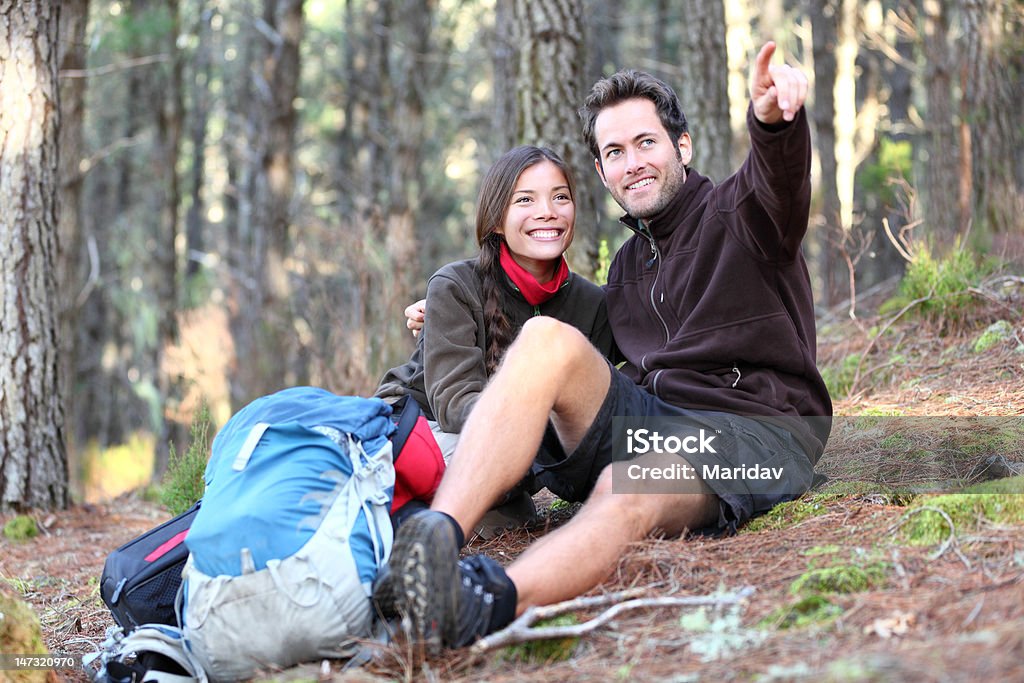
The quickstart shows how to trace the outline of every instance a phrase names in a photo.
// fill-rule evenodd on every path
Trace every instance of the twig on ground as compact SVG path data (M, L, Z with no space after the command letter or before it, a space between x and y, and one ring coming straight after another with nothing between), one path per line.
M958 548L957 544L956 529L953 520L947 512L936 506L928 506L926 505L910 510L903 514L897 522L889 528L888 532L892 533L902 526L911 516L927 511L933 512L939 514L949 526L950 532L949 536L945 539L937 551L929 557L929 561L934 561L942 557L951 546L954 552L970 571L972 567L969 561Z
M648 592L649 588L639 588L598 596L578 598L546 606L528 608L522 615L505 628L478 641L471 647L474 654L513 644L540 640L578 637L596 630L623 612L644 608L672 607L735 604L745 599L754 592L754 588L748 586L734 593L708 596L630 598ZM572 611L604 606L612 603L617 603L597 616L581 624L532 628L532 624Z

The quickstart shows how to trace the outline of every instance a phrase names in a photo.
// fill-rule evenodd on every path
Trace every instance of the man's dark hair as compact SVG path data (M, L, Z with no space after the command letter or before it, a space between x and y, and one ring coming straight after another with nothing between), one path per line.
M654 103L661 122L673 141L688 131L687 121L677 96L673 89L663 81L647 73L626 69L596 82L578 112L583 124L583 134L585 142L595 158L600 159L600 152L595 134L595 124L598 114L604 109L631 99L641 98L650 100Z

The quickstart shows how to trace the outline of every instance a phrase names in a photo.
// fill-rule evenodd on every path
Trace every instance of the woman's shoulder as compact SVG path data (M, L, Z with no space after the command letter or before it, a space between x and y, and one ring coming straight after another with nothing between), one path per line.
M472 258L448 263L441 267L430 277L431 281L438 278L452 281L461 282L475 283L479 281L479 277L476 266L477 262L476 258Z
M429 278L427 286L427 297L442 295L447 298L454 295L461 299L469 299L474 300L479 298L482 285L476 266L476 259L466 259L449 263L441 267Z

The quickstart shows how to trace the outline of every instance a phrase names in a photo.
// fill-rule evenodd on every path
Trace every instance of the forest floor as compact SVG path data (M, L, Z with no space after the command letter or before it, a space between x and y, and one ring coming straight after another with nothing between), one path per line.
M451 680L474 681L744 680L929 681L1024 680L1024 495L966 495L958 510L923 490L956 487L1020 472L1024 462L1024 351L1021 347L1024 288L1011 280L1009 288L994 290L957 325L903 316L879 336L886 320L836 321L821 327L818 359L851 393L837 398L834 435L817 469L832 478L828 484L730 537L648 541L635 545L597 595L639 588L645 597L719 596L752 586L753 592L740 604L705 608L652 606L623 612L578 639L482 653L459 651L425 661L399 648L384 649L377 661L359 670L343 672L340 664L303 666L272 677L281 680ZM109 501L36 516L42 535L19 544L0 539L0 578L22 596L40 617L48 647L55 653L90 653L113 622L99 598L98 579L107 552L168 517L165 510L132 494ZM542 524L469 547L506 563L571 512L549 509ZM1012 334L981 353L974 346L986 327L998 319L1009 320ZM931 542L914 541L915 520L928 514L922 506L944 510ZM573 610L568 622L582 623L608 606ZM542 491L537 500L543 509L553 500ZM86 680L81 673L61 672L69 680Z

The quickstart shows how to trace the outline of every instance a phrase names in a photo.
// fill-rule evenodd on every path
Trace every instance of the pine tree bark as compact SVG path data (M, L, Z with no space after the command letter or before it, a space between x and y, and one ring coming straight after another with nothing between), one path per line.
M266 0L263 15L251 30L257 45L251 110L248 114L249 141L252 146L243 162L238 220L240 278L235 283L231 327L235 345L237 365L232 384L232 404L237 408L260 396L290 385L295 375L290 276L285 262L289 252L294 183L293 172L294 131L296 118L294 102L298 92L300 59L299 50L304 28L303 0Z
M1020 228L1020 216L1024 214L1024 193L1014 171L1024 138L1020 125L1020 112L1024 94L1020 69L1024 62L1024 50L1019 45L1020 32L1024 27L1024 14L1019 3L1006 0L965 0L961 10L965 62L960 76L963 101L961 123L966 129L960 138L969 146L963 152L966 164L961 182L971 181L973 192L965 192L977 229L1004 232ZM1003 32L1007 26L1018 29L1008 35Z
M821 222L818 229L820 272L825 285L819 295L824 306L829 307L836 299L841 265L836 257L836 242L842 238L841 210L837 180L837 172L834 87L836 78L836 64L835 51L838 40L838 25L842 0L826 0L822 3L816 3L809 13L812 19L812 44L814 71L813 107L810 112L816 135L816 142L821 168L820 192L821 196Z
M598 227L601 218L596 199L604 196L590 156L581 143L579 119L574 112L583 100L585 58L581 0L554 0L543 3L515 0L513 11L515 43L518 47L518 61L516 90L518 139L521 143L549 147L560 155L575 174L577 186L576 209L577 229L573 248L568 255L573 269L587 277L593 277L598 267Z
M160 424L156 425L157 434L153 475L159 477L167 470L170 442L182 443L187 423L177 414L182 392L179 378L169 376L165 361L167 349L178 342L178 293L179 273L177 253L177 239L179 232L180 182L177 167L179 159L184 116L183 83L183 56L177 44L180 31L179 0L162 0L170 25L163 39L164 50L170 55L169 69L163 79L164 85L157 116L157 135L155 156L160 175L157 192L160 209L154 237L154 278L151 282L155 295L157 310L157 335L152 354L160 413Z
M0 196L5 204L0 212L0 405L0 509L66 506L68 498L67 458L63 438L64 419L60 391L57 331L59 305L56 276L58 253L57 199L59 178L57 149L59 124L57 67L58 63L58 11L56 3L45 0L0 3L0 165Z
M89 11L89 0L67 0L61 3L59 22L59 99L60 103L59 150L59 200L58 227L59 245L57 290L60 297L59 335L61 370L60 384L64 392L62 399L67 425L74 425L75 402L69 400L77 365L77 327L79 300L86 285L89 264L80 217L83 176L80 166L83 152L83 125L85 113L85 92L87 81L80 73L86 66L86 29ZM69 450L74 451L73 428L65 430Z
M194 100L192 106L189 136L192 148L192 157L187 190L191 199L185 222L186 241L185 276L187 281L194 279L199 273L202 256L205 248L205 201L204 192L207 132L210 110L211 46L211 22L214 11L211 7L203 7L197 22L196 32L197 45L194 57L194 68L191 88Z
M935 249L940 253L950 249L962 231L959 195L959 136L954 124L953 75L952 51L949 42L949 0L920 0L923 35L922 47L925 64L925 85L927 108L926 122L928 143L928 153L924 208L926 221L925 230Z
M682 3L686 38L678 58L683 77L679 85L681 100L690 125L690 132L693 139L693 167L700 173L718 181L732 173L731 160L732 137L728 91L728 57L726 47L726 28L724 3L720 0L709 2L705 0L686 0Z

